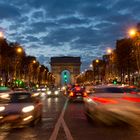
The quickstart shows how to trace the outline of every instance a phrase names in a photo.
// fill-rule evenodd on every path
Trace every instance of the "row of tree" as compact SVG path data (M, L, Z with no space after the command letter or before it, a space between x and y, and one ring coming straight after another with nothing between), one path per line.
M54 82L54 78L52 74L49 72L48 68L43 65L40 64L36 59L36 57L32 56L27 56L23 48L20 44L16 43L9 43L6 39L2 38L0 38L0 85L8 85L19 84L15 81L19 80L24 82L28 85L37 84L41 85L42 84L48 84Z

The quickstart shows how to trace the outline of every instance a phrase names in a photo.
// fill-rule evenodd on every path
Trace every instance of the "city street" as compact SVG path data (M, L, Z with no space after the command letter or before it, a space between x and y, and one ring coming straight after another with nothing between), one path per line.
M61 140L104 140L136 140L140 139L140 129L136 128L130 128L126 126L116 126L108 127L100 124L90 123L88 122L84 113L84 104L80 102L76 103L69 103L66 97L62 96L58 98L42 98L43 104L44 105L42 122L38 124L34 127L18 128L14 128L14 129L7 127L1 127L0 132L0 140L17 140L15 139L22 140L56 140L54 139Z

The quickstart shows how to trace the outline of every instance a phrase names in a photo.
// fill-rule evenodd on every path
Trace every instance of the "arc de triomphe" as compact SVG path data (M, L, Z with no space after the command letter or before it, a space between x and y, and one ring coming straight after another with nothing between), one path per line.
M69 80L72 85L75 81L75 77L80 74L81 58L79 57L75 57L65 56L63 57L51 57L51 61L50 63L51 67L51 71L53 74L55 78L55 84L58 85L62 85L62 83L61 82L63 77L62 76L62 72L66 70L67 71L70 73Z

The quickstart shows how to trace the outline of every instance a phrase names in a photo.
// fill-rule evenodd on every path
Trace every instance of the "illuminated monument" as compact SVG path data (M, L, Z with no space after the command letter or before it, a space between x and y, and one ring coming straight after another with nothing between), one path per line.
M75 77L79 74L80 74L81 58L79 57L73 57L65 56L63 57L51 57L51 61L50 63L51 67L51 71L55 77L55 84L58 85L72 84L75 82Z

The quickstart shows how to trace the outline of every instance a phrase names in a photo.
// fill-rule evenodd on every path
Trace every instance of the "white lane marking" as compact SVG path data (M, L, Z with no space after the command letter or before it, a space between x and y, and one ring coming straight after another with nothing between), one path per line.
M65 119L60 120L62 121L62 125L64 129L67 139L68 140L73 140L73 138L70 132L70 131L67 126L64 120Z
M57 138L58 132L60 128L61 124L63 126L67 139L68 140L73 140L72 136L63 118L64 116L64 114L66 110L68 102L68 99L67 99L64 105L63 109L57 122L55 126L54 131L53 131L51 136L49 140L56 140Z

